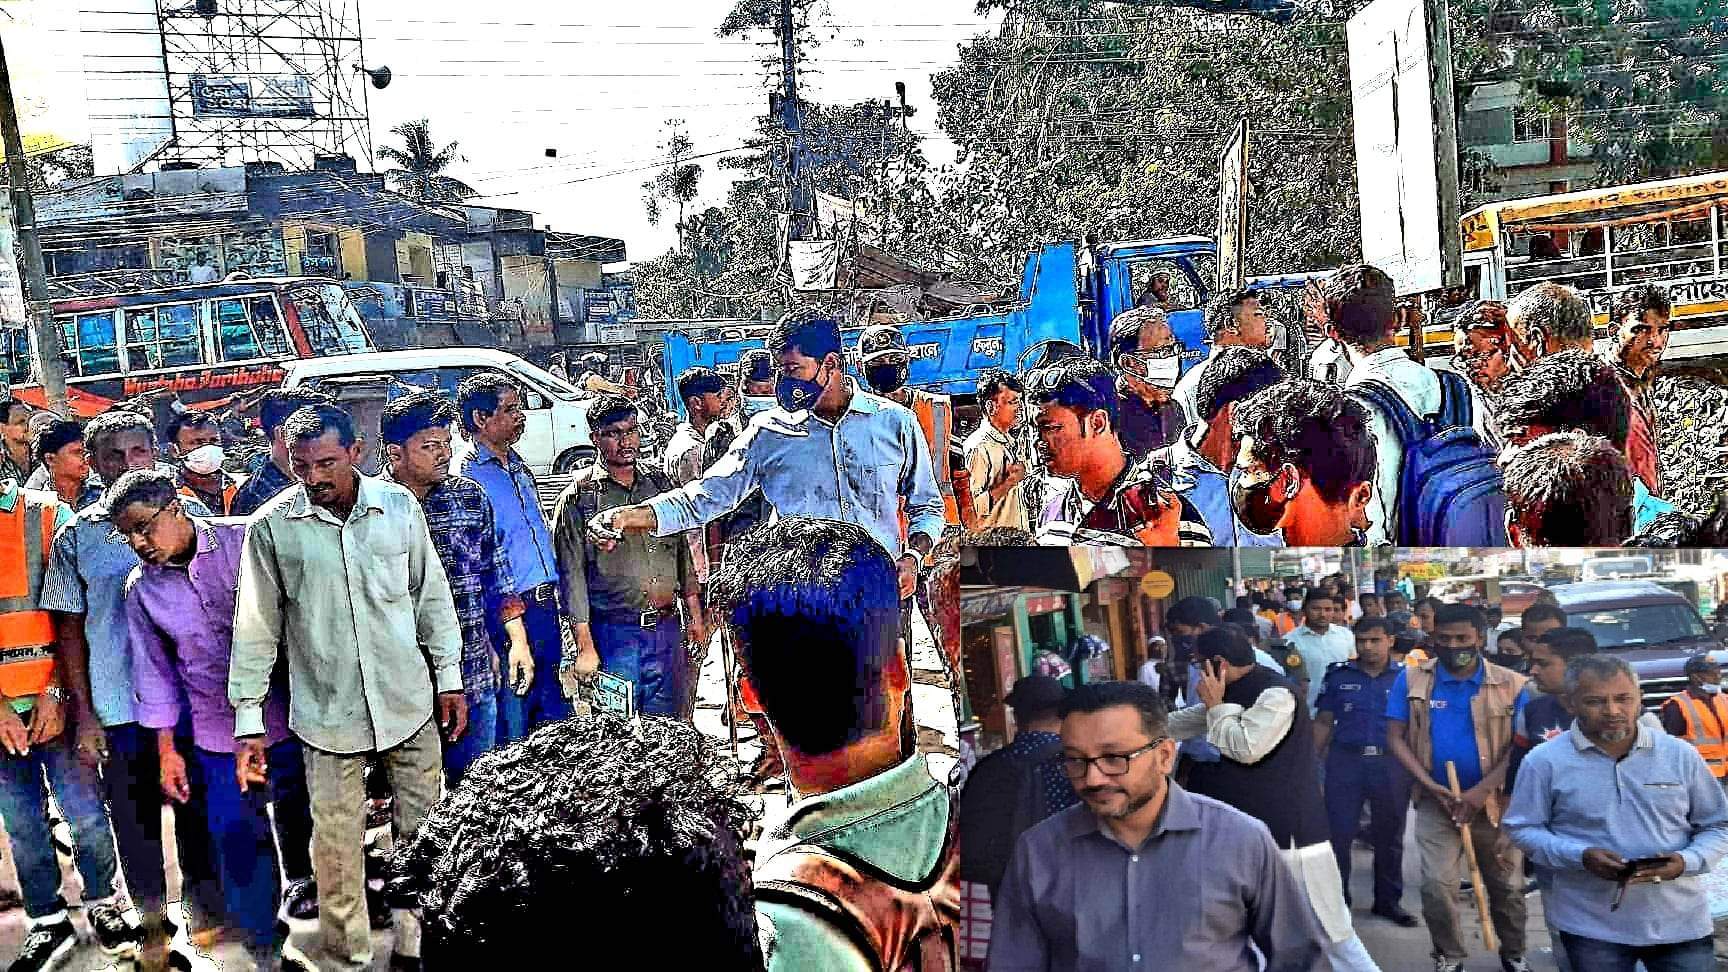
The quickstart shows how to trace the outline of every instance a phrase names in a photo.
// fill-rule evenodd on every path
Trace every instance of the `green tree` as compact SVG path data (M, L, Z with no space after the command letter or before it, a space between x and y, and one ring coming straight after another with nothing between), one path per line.
M694 148L692 141L683 131L684 119L667 119L668 135L659 147L668 164L653 177L642 184L644 206L649 224L658 226L663 216L663 205L668 203L676 207L676 227L682 245L686 208L697 196L703 171L702 166L689 160Z
M399 192L426 202L454 202L478 195L477 190L446 173L453 164L466 161L455 141L438 148L431 136L428 119L400 123L390 131L402 140L402 146L386 145L378 148L378 155L395 166L384 172L385 177Z

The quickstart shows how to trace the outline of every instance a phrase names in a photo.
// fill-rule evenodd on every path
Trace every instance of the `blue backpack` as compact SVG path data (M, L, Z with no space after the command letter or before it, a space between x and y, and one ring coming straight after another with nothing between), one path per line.
M1502 477L1494 454L1473 427L1471 394L1463 378L1454 372L1436 370L1441 392L1440 408L1434 416L1420 419L1388 384L1370 380L1352 387L1348 393L1385 414L1403 447L1403 463L1396 506L1397 527L1391 541L1398 546L1429 547L1504 547L1508 543L1504 520L1506 505Z

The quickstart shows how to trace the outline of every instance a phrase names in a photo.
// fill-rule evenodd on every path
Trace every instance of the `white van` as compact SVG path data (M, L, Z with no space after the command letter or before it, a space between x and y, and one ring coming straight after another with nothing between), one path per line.
M286 362L283 387L316 386L331 379L373 375L387 376L409 384L435 389L454 399L458 385L473 374L486 371L502 373L524 389L526 429L516 448L535 475L566 474L579 462L595 455L586 414L593 401L567 382L521 358L499 349L475 347L448 347L351 354Z

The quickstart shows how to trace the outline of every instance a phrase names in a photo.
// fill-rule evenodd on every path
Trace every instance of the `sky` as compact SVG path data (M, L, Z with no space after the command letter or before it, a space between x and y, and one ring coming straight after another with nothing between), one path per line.
M770 51L772 37L719 39L715 30L734 0L640 0L632 4L449 0L365 0L361 5L367 66L389 65L394 77L388 89L368 91L374 143L394 141L389 129L405 120L428 118L437 142L457 141L466 160L451 171L483 193L478 203L530 210L553 229L623 238L633 261L658 256L675 242L669 220L652 227L645 217L640 186L662 157L668 119L681 118L698 154L737 151L752 132L769 96L761 58ZM909 103L922 111L911 126L926 135L925 151L935 165L952 160L953 148L936 132L929 77L955 61L959 44L992 28L970 0L827 0L822 43L806 61L799 81L804 98L827 103L893 98L895 81L906 83ZM80 74L55 52L67 49L58 44L8 44L26 116L25 128L76 139L85 114L108 112L140 82ZM19 23L31 21L49 38L81 41L89 65L91 51L142 50L148 36L89 33L138 19L77 12L67 0L0 0L0 9L27 14L0 22L0 30L16 36ZM706 157L697 208L721 202L733 175ZM147 0L82 0L85 11L152 6Z

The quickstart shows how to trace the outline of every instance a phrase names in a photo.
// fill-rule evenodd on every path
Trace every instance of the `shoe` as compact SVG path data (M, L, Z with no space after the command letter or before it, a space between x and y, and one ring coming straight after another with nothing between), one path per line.
M138 972L163 972L167 967L170 946L177 933L171 918L165 915L152 915L143 918L139 928L140 940L134 960Z
M285 940L278 954L257 958L255 962L259 972L317 972L317 968L310 959L290 942Z
M1444 957L1434 957L1434 972L1464 972L1464 967L1461 963L1453 961Z
M1382 907L1377 906L1371 909L1370 913L1376 916L1384 918L1401 927L1410 928L1417 927L1420 923L1417 918L1397 905Z
M317 885L312 879L303 879L291 883L284 894L282 909L282 915L295 920L309 920L317 918L319 911Z
M77 937L69 919L62 920L37 926L30 930L17 957L9 968L10 972L42 972L57 967L70 953L76 945Z
M1472 882L1468 880L1461 880L1459 884L1459 894L1468 896L1474 894L1474 886Z
M144 931L134 913L132 921L119 907L109 904L91 905L87 910L87 919L99 948L106 956L136 955L144 937Z
M1504 972L1532 972L1532 967L1524 957L1510 959L1504 958L1501 959L1501 967Z

